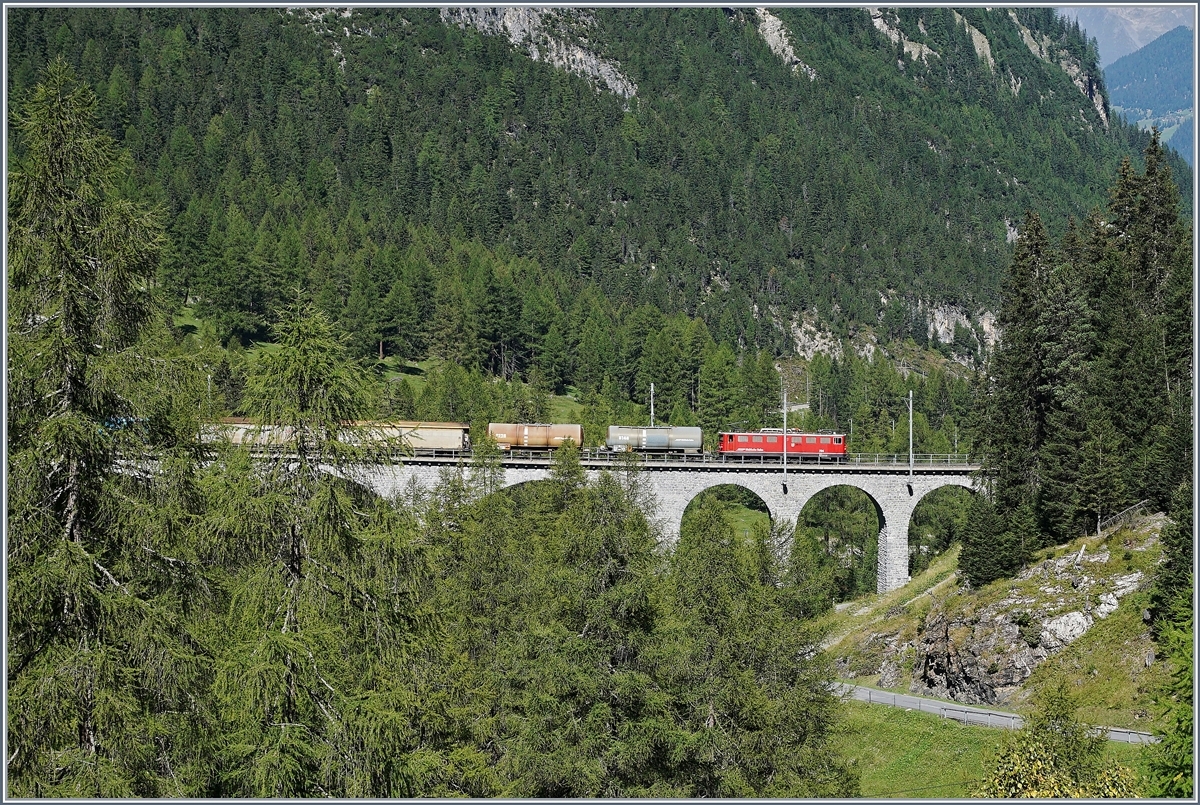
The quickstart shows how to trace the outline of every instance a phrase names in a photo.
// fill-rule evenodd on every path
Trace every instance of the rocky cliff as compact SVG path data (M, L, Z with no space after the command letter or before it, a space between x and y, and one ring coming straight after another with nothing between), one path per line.
M1149 682L1158 672L1148 626L1142 618L1154 569L1160 557L1158 535L1167 520L1155 514L1129 526L1044 552L1016 578L996 582L981 590L968 590L951 571L943 571L944 578L936 585L871 617L869 604L851 604L848 608L872 619L830 645L831 654L842 676L876 682L881 687L973 704L1015 706L1025 699L1029 681L1046 665L1098 680L1105 662L1108 676L1128 679L1124 687L1148 696ZM1146 702L1105 705L1125 714L1097 720L1134 726L1147 715Z

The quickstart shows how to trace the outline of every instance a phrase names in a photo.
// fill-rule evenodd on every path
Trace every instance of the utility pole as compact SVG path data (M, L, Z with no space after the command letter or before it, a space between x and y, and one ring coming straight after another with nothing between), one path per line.
M913 403L913 392L910 388L908 403L909 412L909 472L911 481L913 473L914 460L913 453L913 413L912 409Z

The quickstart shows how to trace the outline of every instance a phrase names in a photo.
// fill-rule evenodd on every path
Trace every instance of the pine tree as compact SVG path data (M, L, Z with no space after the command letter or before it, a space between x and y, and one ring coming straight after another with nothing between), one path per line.
M1158 640L1171 667L1171 677L1159 692L1158 702L1165 716L1165 726L1155 730L1161 741L1151 748L1147 789L1150 796L1189 799L1194 795L1195 777L1194 731L1195 727L1194 684L1195 653L1194 614L1190 596L1181 595L1176 598L1174 611L1162 614ZM1189 577L1186 589L1190 592L1194 581Z
M762 581L759 566L741 549L718 500L709 496L688 519L671 561L669 599L679 626L677 634L662 647L677 718L688 734L677 777L689 796L853 796L858 787L854 772L833 755L826 741L836 712L825 681L831 671L812 647L818 639L803 623L785 615L778 587Z

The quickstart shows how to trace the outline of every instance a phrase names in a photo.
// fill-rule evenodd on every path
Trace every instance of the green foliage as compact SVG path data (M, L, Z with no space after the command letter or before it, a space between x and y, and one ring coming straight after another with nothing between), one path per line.
M1053 231L1097 205L1121 158L1142 150L1150 136L1119 121L1108 127L1059 66L1033 57L1005 10L971 9L966 17L988 37L996 68L982 63L963 27L942 9L898 13L894 24L938 54L935 62L901 56L860 10L787 9L779 14L798 56L817 78L786 67L755 32L755 14L711 9L604 9L594 14L560 9L545 20L563 38L618 63L639 89L628 101L581 77L529 58L503 39L446 21L427 9L356 9L339 25L311 11L180 9L22 9L12 19L12 98L25 97L43 66L58 55L77 68L98 96L98 119L137 164L136 194L163 204L171 241L158 278L178 304L194 301L225 342L267 338L269 314L302 286L351 338L355 354L453 357L507 378L538 363L557 390L599 388L606 368L645 346L646 331L631 344L613 336L624 316L571 307L591 292L629 311L642 305L701 319L716 343L773 353L791 351L787 311L809 311L842 336L868 325L893 342L928 339L929 308L942 302L970 309L994 306L1009 247L1003 222L1038 208ZM1080 62L1083 77L1102 98L1103 80L1083 36L1053 16L1024 14L1024 21ZM935 345L965 357L978 349L967 326L953 344ZM506 252L499 261L480 260L464 243ZM441 270L447 247L456 252L451 271Z
M1027 555L1021 548L1021 537L1005 527L992 502L984 494L978 494L972 500L961 531L962 549L959 564L960 570L973 587L980 587L994 580L1008 576L1017 571Z
M691 796L848 796L858 789L854 774L833 756L827 742L835 707L831 694L816 682L830 672L813 648L815 638L802 623L786 615L769 552L743 553L717 499L706 499L685 528L671 560L669 596L678 624L666 656L676 712L688 736L682 751L681 773Z
M1194 619L1190 599L1180 598L1178 609L1160 630L1159 641L1172 668L1171 678L1161 691L1158 702L1166 717L1166 727L1157 731L1160 742L1153 747L1150 754L1148 789L1151 796L1187 799L1194 795L1194 724L1195 720L1194 691L1195 648Z
M1192 560L1194 555L1194 535L1193 482L1189 479L1176 490L1169 513L1170 521L1162 532L1163 561L1156 573L1151 594L1152 611L1158 624L1176 617L1191 602L1193 594Z
M1072 699L1065 680L1060 679L1038 690L1035 700L1035 709L1026 719L1026 725L1003 745L981 785L973 792L974 796L997 798L1031 797L1050 798L1131 798L1140 795L1140 785L1133 771L1119 764L1103 760L1104 736L1076 719L1076 702Z
M1002 574L1014 572L1030 549L1065 542L1141 498L1165 509L1171 491L1188 475L1180 460L1190 456L1191 425L1181 391L1190 381L1191 342L1175 329L1191 312L1184 288L1191 288L1191 230L1178 213L1178 196L1156 135L1146 149L1144 174L1137 175L1127 159L1110 194L1106 221L1094 212L1084 233L1071 224L1060 249L1054 249L1037 215L1028 215L1010 269L999 318L1004 335L987 371L988 376L978 400L975 430L987 482L1005 533L1016 536L999 547L981 542L964 550L964 566L991 564ZM979 551L1006 554L1001 558L974 555Z
M876 506L869 496L854 487L833 487L817 494L806 504L797 527L797 542L793 549L806 555L793 554L793 563L804 561L813 562L814 547L822 557L816 564L818 576L823 571L832 573L832 588L830 592L835 600L845 600L876 590L877 544L881 522ZM803 570L794 564L795 572L808 572Z
M195 408L183 401L196 392L192 368L163 344L164 328L150 324L153 307L145 290L162 244L161 221L145 207L123 196L121 187L130 168L99 124L94 95L61 59L53 61L17 111L15 133L22 147L9 178L8 456L7 577L9 784L13 793L30 797L183 796L205 792L210 768L203 759L212 709L191 691L205 689L209 673L204 649L192 639L180 610L205 604L207 579L186 533L194 511L193 454L178 443L195 434ZM154 473L118 463L120 457L158 450L159 468Z

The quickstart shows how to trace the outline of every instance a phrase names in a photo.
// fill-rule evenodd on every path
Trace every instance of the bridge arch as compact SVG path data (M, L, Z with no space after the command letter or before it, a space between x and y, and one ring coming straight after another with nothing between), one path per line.
M800 506L796 514L795 535L806 529L832 557L836 557L838 584L849 583L849 589L839 588L839 593L848 593L852 596L868 591L861 585L868 580L877 590L879 569L877 564L878 542L882 533L886 533L887 513L873 494L860 483L832 483L814 491Z
M762 517L771 518L770 508L760 495L748 486L737 484L717 484L698 491L686 507L681 519L681 527L700 508L702 500L706 497L711 496L733 511L744 509L746 514L738 516L744 519L748 516L752 521Z
M842 484L862 489L875 503L881 524L878 542L877 590L883 592L899 588L908 581L908 530L915 507L930 491L950 484L973 489L970 473L975 467L924 468L910 475L901 467L841 466L818 468L790 469L785 478L779 466L679 462L646 467L638 474L656 502L652 517L657 523L667 548L676 543L683 514L689 503L701 492L712 487L727 484L743 487L756 494L765 504L773 522L796 521L804 505L821 489ZM379 465L373 468L372 486L386 497L400 496L412 481L437 481L438 463L418 460L399 465ZM504 476L498 488L549 478L549 465L514 460L504 462ZM613 469L611 463L584 462L585 473L592 482L602 469Z
M970 486L963 484L946 484L929 491L917 501L909 520L908 544L910 575L916 575L926 569L936 556L947 550L956 536L955 527L961 525L971 498L977 491Z

